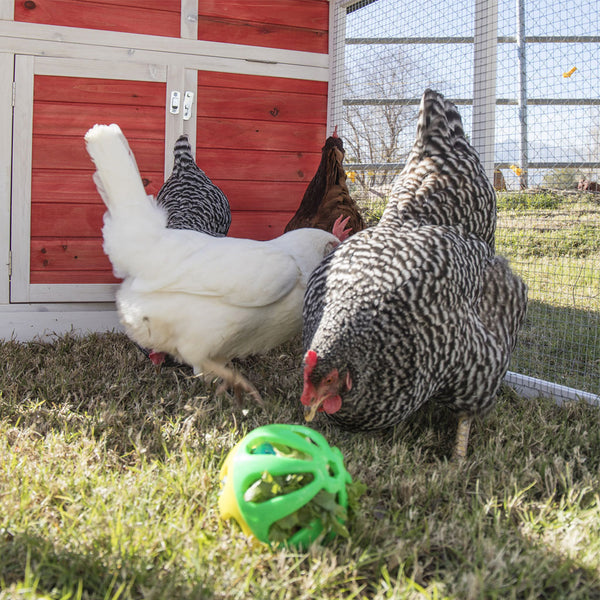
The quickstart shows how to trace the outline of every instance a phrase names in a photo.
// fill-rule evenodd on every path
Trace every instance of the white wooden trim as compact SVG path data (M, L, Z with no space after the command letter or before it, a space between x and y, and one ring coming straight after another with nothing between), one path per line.
M561 405L566 402L571 401L584 400L589 403L600 407L600 395L594 394L540 379L508 371L505 376L504 381L516 390L518 394L526 398L535 398L544 397L553 399L557 404Z
M113 331L123 331L114 305L90 304L92 305L69 304L67 305L20 305L0 306L0 339L14 339L22 342L35 339L50 340L57 336L72 332L80 335L92 332Z
M12 269L10 298L12 302L29 302L31 196L32 136L34 67L34 56L16 56L15 61L15 87L14 130L18 132L13 141L12 205L11 247L12 251Z
M0 131L4 132L0 139L0 303L8 303L10 298L9 293L10 218L12 138L12 98L14 62L14 55L3 52L0 56Z
M119 286L118 284L31 284L29 287L29 301L33 303L54 302L95 302L114 301L116 292Z
M338 132L342 136L343 122L342 118L343 112L343 94L345 74L345 46L346 10L333 1L329 4L329 70L330 74L328 90L327 107L327 126L328 136L332 133L336 125L340 128Z
M0 0L0 19L5 20L14 20L14 0Z
M328 71L327 67L318 67L281 63L255 59L225 58L217 56L170 54L151 51L131 51L125 48L89 46L64 42L59 44L51 41L34 41L23 38L4 38L0 32L0 52L14 52L18 54L25 54L29 53L41 56L48 56L70 58L77 54L81 59L110 61L116 64L131 62L144 62L152 64L174 65L179 64L189 68L217 72L236 73L263 76L322 81L328 81Z
M86 77L157 82L167 82L167 67L163 65L140 63L119 63L116 67L114 63L100 60L83 60L79 58L58 58L45 56L35 58L35 74L72 77Z
M191 118L187 121L183 121L183 133L186 133L192 149L192 153L195 157L196 149L197 123L198 81L198 71L195 69L185 69L184 74L184 89L187 91L191 91L195 94Z
M46 56L69 57L77 56L85 58L124 62L142 62L162 64L183 64L189 68L326 81L328 76L328 58L326 54L235 44L115 32L4 21L0 21L0 51L13 51L17 53L42 54Z
M181 5L181 15L180 34L183 39L197 39L198 27L198 0L182 0Z
M495 142L496 75L498 23L498 5L497 0L476 0L475 8L473 67L473 101L472 134L473 145L479 154L482 165L489 179L493 182L494 174Z
M166 108L165 113L165 130L164 177L165 181L170 176L173 165L173 155L172 151L175 141L183 132L183 118L182 120L184 90L185 86L184 68L178 65L169 67L167 80L165 104ZM169 109L171 93L177 90L180 94L180 108L178 114L171 114Z

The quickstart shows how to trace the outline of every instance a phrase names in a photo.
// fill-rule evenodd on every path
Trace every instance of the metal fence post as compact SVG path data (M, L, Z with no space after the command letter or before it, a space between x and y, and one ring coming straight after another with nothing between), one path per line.
M498 12L497 0L476 0L475 7L473 64L473 116L472 137L473 145L479 153L482 164L490 180L494 181L495 131L496 82Z
M524 0L517 0L517 48L519 67L519 96L518 100L520 131L520 185L521 189L528 189L528 151L527 96L526 57L525 13L525 4Z

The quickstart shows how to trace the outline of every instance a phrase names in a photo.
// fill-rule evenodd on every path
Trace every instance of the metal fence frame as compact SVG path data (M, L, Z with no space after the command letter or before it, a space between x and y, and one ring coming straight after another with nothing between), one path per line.
M344 106L355 105L392 105L417 106L421 98L343 98L345 70L344 58L338 50L348 45L366 44L441 44L456 43L473 45L473 98L450 98L456 105L473 106L472 127L472 143L478 151L485 171L493 182L495 169L513 167L512 163L495 162L495 140L496 106L511 105L519 107L520 142L520 188L528 188L528 172L533 169L572 167L600 168L599 161L531 162L528 155L528 128L527 107L535 105L573 105L600 106L600 98L555 99L551 98L528 98L526 85L527 45L541 43L600 42L600 36L525 36L524 0L516 0L517 36L498 36L498 0L475 0L474 37L422 37L346 38L346 15L379 0L333 0L330 4L331 21L330 40L330 83L328 113L328 122L333 124L334 116L341 114ZM600 407L600 395L590 393L522 374L507 372L506 381L525 397L545 396L554 398L558 403L581 398ZM517 44L519 60L519 98L496 98L498 44ZM404 163L345 163L348 171L401 170Z

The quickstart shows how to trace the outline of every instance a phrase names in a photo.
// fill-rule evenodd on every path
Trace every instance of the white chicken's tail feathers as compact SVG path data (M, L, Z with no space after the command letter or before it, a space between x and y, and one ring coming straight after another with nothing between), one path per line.
M108 209L104 219L103 235L104 239L104 249L112 262L115 273L121 277L136 273L139 269L138 261L140 256L144 256L144 250L150 247L166 226L166 215L145 192L135 158L124 135L117 124L95 125L85 135L86 149L97 167L93 178L99 193Z
M122 206L137 202L148 203L135 158L124 135L117 124L101 125L97 124L88 131L85 136L86 148L96 166L94 181L103 200L109 210L117 209Z

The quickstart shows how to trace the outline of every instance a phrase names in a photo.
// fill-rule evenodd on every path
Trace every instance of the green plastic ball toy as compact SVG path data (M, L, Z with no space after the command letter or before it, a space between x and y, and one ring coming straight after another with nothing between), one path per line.
M298 425L274 424L257 428L248 434L230 451L221 470L222 491L219 500L220 515L224 519L235 519L246 535L253 535L262 542L270 544L269 532L274 523L294 513L311 501L322 489L334 495L337 503L346 509L348 501L346 485L353 481L344 466L342 454L337 447L331 447L321 434L308 427ZM247 500L249 489L263 481L265 472L272 477L285 477L297 474L309 475L301 479L308 481L304 486L287 493L281 489L281 494L259 501ZM291 547L306 548L322 534L324 528L320 519L315 518L293 533L285 543Z

